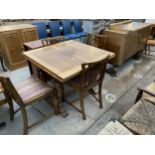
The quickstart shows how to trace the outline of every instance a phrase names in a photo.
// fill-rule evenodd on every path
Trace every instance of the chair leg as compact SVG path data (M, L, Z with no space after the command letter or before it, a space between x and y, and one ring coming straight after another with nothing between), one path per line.
M80 105L82 114L83 120L86 120L86 116L84 106L84 101L83 92L80 92Z
M149 55L151 53L150 49L150 45L148 45L148 47Z
M1 65L4 72L8 71L7 70L4 66L3 56L2 58L1 56Z
M10 119L11 121L14 120L14 108L12 100L9 100L8 102L9 106L10 110L9 108L10 115Z
M147 52L147 44L145 45L144 54L148 53Z
M99 93L98 91L99 95L98 93L99 97L99 106L102 110L103 106L102 97L102 85L100 83L99 88Z
M140 100L143 94L143 92L144 91L140 90L139 91L134 103L135 104Z
M23 134L26 135L28 134L28 120L27 113L25 107L22 107L21 110L22 115L23 119Z

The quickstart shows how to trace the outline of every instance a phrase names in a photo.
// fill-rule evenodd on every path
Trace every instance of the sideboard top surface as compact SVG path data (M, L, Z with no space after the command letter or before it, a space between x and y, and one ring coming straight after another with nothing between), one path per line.
M29 24L16 24L18 25L14 25L4 26L0 27L0 32L4 32L9 31L17 30L31 28L35 28L36 26Z
M133 22L129 22L131 23L126 23L115 26L110 27L111 29L124 30L130 31L134 31L147 27L152 25L148 23Z

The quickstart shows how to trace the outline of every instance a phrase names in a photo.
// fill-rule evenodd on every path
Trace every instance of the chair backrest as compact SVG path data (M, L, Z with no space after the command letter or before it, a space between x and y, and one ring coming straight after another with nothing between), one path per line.
M60 36L61 35L60 26L60 21L52 21L48 23L51 34L51 38L52 37Z
M22 99L21 98L16 89L12 83L9 77L6 77L0 76L0 81L4 90L4 92L5 96L11 98L12 100L13 98L15 102L16 100L16 103L22 105L23 103Z
M61 36L57 37L50 38L42 39L41 41L43 46L47 46L59 43L65 41L65 37L64 36Z
M82 20L79 19L75 19L74 21L73 19L74 27L76 33L83 32L82 25Z
M107 36L106 35L102 35L94 34L89 33L87 37L86 44L93 46L98 48L103 49L105 48L106 40L107 40Z
M83 63L82 66L82 71L80 75L81 75L80 79L80 83L81 89L83 88L87 88L91 87L91 88L98 84L102 84L102 81L104 77L106 69L107 61L108 63L109 56L108 56L103 59L99 61L95 62L87 63Z
M64 35L66 35L71 34L72 30L71 29L71 21L67 19L65 20L61 20L62 25L63 27L63 31Z
M31 24L37 26L38 34L39 35L39 39L47 38L47 35L46 26L45 22L36 22Z

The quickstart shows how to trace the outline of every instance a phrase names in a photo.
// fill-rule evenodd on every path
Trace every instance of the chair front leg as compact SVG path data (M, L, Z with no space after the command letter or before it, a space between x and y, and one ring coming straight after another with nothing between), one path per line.
M23 134L26 135L28 134L28 118L27 113L25 107L21 107L21 111L23 119Z
M99 84L98 90L99 88L98 92L99 98L99 106L102 110L103 106L102 95L102 84Z
M11 99L9 99L8 102L9 106L10 118L11 121L14 120L14 108L13 103Z
M86 120L86 117L84 105L84 97L83 92L80 92L80 105L82 114L83 120Z
M134 103L135 104L140 100L143 94L143 90L139 89L139 91Z

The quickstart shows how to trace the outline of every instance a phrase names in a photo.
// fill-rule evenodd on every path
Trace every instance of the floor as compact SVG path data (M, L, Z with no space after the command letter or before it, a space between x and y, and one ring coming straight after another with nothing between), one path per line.
M151 53L151 55L143 55L140 59L136 60L132 59L128 60L125 64L119 67L117 77L112 77L106 73L105 79L103 85L103 97L104 109L99 109L97 102L90 96L85 97L85 107L87 116L87 120L82 120L81 114L65 103L63 103L65 108L69 114L66 118L59 116L54 116L29 130L29 135L78 135L93 135L99 133L102 128L107 124L110 119L115 118L119 118L132 106L137 93L137 87L141 86L145 86L152 81L155 77L155 69L154 71L155 63L155 55ZM8 107L9 106L5 105L0 108L0 121L6 121L6 127L0 129L0 135L18 135L22 134L22 119L20 111L15 116L15 120L11 122L9 119ZM29 71L27 67L26 67L10 72L2 73L10 77L14 84L23 79L29 76ZM28 110L30 124L42 117L33 107L29 107ZM51 112L51 107L44 101L36 102L35 106L43 112L46 113ZM68 98L73 98L76 94L72 93ZM17 106L15 103L15 109ZM78 102L75 104L79 105Z

